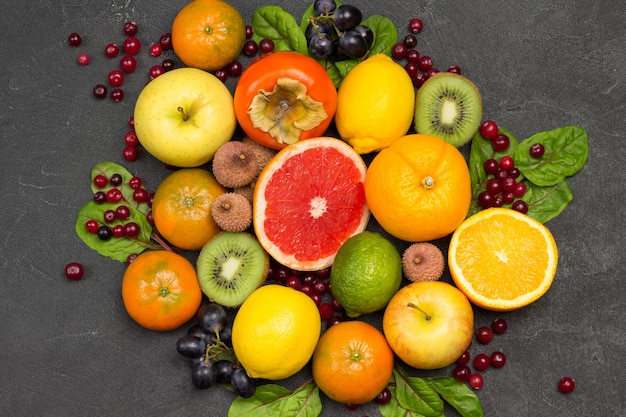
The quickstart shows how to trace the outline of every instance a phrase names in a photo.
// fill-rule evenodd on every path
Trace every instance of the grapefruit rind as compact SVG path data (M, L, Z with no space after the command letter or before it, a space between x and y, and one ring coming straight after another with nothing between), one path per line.
M360 155L350 146L339 139L328 137L318 137L295 143L279 151L265 167L256 182L253 200L253 223L255 232L259 241L266 251L279 263L292 269L302 271L314 271L326 268L332 264L341 244L352 236L365 230L369 220L370 212L365 199L364 185L367 167ZM278 220L274 221L273 230L278 225L284 229L280 240L299 243L299 249L285 251L285 244L279 242L268 229L266 219L277 214L272 204L268 204L266 197L268 193L282 188L301 192L296 194L300 197L310 189L299 183L283 182L272 181L286 163L296 157L303 159L315 154L303 155L308 151L323 151L324 149L337 151L341 156L346 158L344 162L351 161L351 165L346 163L335 166L318 167L305 170L309 175L304 177L314 180L322 178L324 173L332 173L333 177L342 179L346 187L356 187L352 190L361 197L356 200L350 200L348 194L340 194L345 200L341 200L341 207L331 205L326 199L334 193L336 198L339 190L319 188L315 195L310 196L308 203L304 206L293 201L285 194L280 204L306 219L306 213L317 218L334 212L343 216L353 215L350 222L342 223L344 227L349 223L352 227L348 230L322 230L314 226L322 224L321 220L303 226L299 224L292 228ZM319 242L335 241L332 247L320 247ZM350 172L356 169L358 178L350 182ZM313 257L304 253L310 251L319 253L319 257ZM301 172L296 179L300 181L304 178ZM324 186L319 182L313 186ZM301 169L310 168L303 165ZM295 207L302 208L299 212Z

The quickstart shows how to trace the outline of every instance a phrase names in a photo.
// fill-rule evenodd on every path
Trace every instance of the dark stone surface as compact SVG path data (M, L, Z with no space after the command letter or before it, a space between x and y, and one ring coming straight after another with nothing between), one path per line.
M185 362L175 351L175 341L185 330L159 334L141 328L126 315L119 291L124 266L92 252L76 237L73 228L76 213L90 198L89 175L92 165L105 160L121 163L143 178L152 190L168 172L144 152L134 164L122 160L123 139L137 94L147 79L148 67L161 61L148 55L147 46L166 32L183 1L6 1L0 16L2 71L0 75L1 178L0 271L0 414L14 416L225 416L234 394L219 388L202 391L193 389ZM505 368L485 371L485 386L478 393L487 416L574 416L601 417L626 415L623 363L626 353L626 296L624 289L624 194L626 66L626 9L620 0L550 0L502 2L480 0L475 2L431 1L354 1L366 16L381 14L392 17L403 37L409 17L423 18L426 30L418 36L418 50L432 56L442 70L455 63L478 85L484 100L484 114L520 137L574 123L589 131L590 158L582 171L568 180L575 198L562 214L548 223L561 252L555 284L543 298L525 309L501 315L476 309L476 325L488 325L497 315L507 318L510 330L487 346L473 345L472 353L502 349L509 357ZM90 92L95 84L106 82L107 72L118 65L103 55L105 44L123 41L122 25L126 20L136 20L143 45L137 72L128 76L124 102L96 101ZM322 396L325 416L380 415L372 403L352 412ZM70 283L63 275L64 265L73 260L86 265L85 279ZM573 394L562 395L556 389L558 379L569 374L578 384ZM253 10L267 1L233 1L249 23ZM307 2L280 2L299 19ZM68 47L66 37L75 30L84 36L82 47ZM93 56L91 65L79 68L74 59L83 50ZM292 388L311 377L306 371L281 383ZM367 318L378 325L380 316Z

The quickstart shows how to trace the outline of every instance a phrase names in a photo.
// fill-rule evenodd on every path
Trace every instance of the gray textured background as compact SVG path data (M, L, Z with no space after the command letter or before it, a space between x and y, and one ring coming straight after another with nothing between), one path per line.
M73 233L74 214L90 199L89 175L92 165L107 160L121 163L145 179L152 190L168 172L144 152L134 164L122 160L123 138L136 96L147 77L147 68L160 61L148 56L146 45L159 39L185 2L179 0L142 2L133 0L29 1L7 0L0 16L0 86L2 151L0 155L0 414L39 416L225 416L234 395L218 387L204 392L192 388L185 363L175 350L175 341L185 330L162 334L141 329L126 315L119 292L124 266L90 251ZM585 168L568 181L575 198L565 212L548 223L560 249L560 261L554 285L542 299L525 309L503 315L509 321L509 331L484 348L475 344L472 353L502 349L509 357L505 368L486 371L484 388L478 392L487 416L624 416L626 411L623 387L626 352L626 292L624 288L624 192L626 72L626 7L619 0L423 1L353 1L366 15L381 14L392 17L403 37L410 17L421 17L426 24L417 49L432 56L440 69L457 63L478 86L484 99L484 114L523 139L537 132L575 123L589 131L590 157ZM124 102L96 101L90 91L116 64L103 56L104 45L123 40L122 25L127 20L136 20L143 45L138 72L128 77ZM324 416L379 416L374 404L352 412L323 398ZM64 279L63 268L68 261L81 261L87 268L85 279L75 283ZM555 390L558 379L566 374L576 378L577 387L573 394L562 395ZM255 8L269 2L232 0L249 22ZM84 44L77 49L68 46L65 39L73 30L83 34ZM298 19L309 3L281 1ZM496 314L476 309L476 325L488 325ZM92 65L79 68L74 59L80 51L91 53ZM282 383L293 388L310 377L306 371ZM368 319L379 324L379 316Z

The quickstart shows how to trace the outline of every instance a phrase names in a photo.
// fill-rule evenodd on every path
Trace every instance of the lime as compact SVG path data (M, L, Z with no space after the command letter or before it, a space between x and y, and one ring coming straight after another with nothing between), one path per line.
M393 244L383 236L374 232L364 231L348 239L340 248L331 269L330 282L333 294L336 299L344 308L349 317L356 317L383 309L399 288L402 278L401 256Z

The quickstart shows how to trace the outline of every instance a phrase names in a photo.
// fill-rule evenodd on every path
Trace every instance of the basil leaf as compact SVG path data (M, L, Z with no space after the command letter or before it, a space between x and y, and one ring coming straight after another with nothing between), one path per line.
M134 190L129 186L129 182L133 176L127 169L120 165L112 162L101 162L94 166L91 171L91 188L92 192L104 191L105 192L112 188L117 188L122 192L124 204L128 206L132 206L145 214L150 211L150 207L147 202L139 203L134 200L133 196ZM98 188L94 183L94 178L98 175L104 175L108 178L115 174L119 174L122 178L122 184L116 187L112 186L110 184L103 188Z
M586 131L577 126L566 126L549 131L537 133L523 141L515 152L514 158L516 165L528 180L539 186L551 186L576 173L584 166L588 157L588 139ZM541 158L534 158L530 156L530 147L537 142L544 146L545 152Z
M261 417L280 416L287 415L297 417L316 417L320 415L322 410L322 406L319 394L319 389L315 383L310 381L291 392L287 388L274 384L269 384L261 385L257 387L253 396L248 398L238 397L232 402L228 412L228 417Z
M470 178L472 189L472 199L468 217L478 212L481 208L478 203L478 197L480 193L486 190L486 184L489 178L484 169L484 164L487 160L492 159L500 160L504 156L513 156L518 146L518 140L511 132L504 128L500 127L499 133L507 135L510 140L510 144L506 151L495 151L491 141L482 137L478 131L473 138L471 144L468 167L470 172Z
M348 59L344 60L335 62L335 65L339 72L342 78L346 76L350 70L351 70L360 62L356 59Z
M398 402L396 398L396 390L395 385L391 384L387 387L391 394L391 399L389 403L385 404L378 404L378 410L382 417L420 417L420 415L412 411L402 407ZM439 416L443 417L445 415L443 413Z
M444 408L443 401L436 391L429 386L422 378L411 377L404 371L397 366L394 370L394 377L396 384L396 389L395 396L400 406L415 413L428 417L437 417L442 415Z
M526 192L522 198L528 205L528 210L527 215L544 224L561 213L573 198L573 195L566 181L564 180L552 186L538 186L526 180L527 187Z
M465 384L452 377L427 377L423 380L433 389L448 403L460 413L462 417L482 417L484 413L479 399L473 391Z
M303 32L292 15L278 6L263 6L256 9L251 20L251 25L254 31L253 39L258 43L264 38L274 41L275 51L295 51L303 54L308 55L308 46Z
M106 241L101 240L97 234L89 233L86 229L85 225L88 220L94 219L102 223L105 211L110 210L114 210L119 205L110 203L105 203L99 204L94 201L91 201L80 209L77 215L75 225L75 231L77 235L86 245L100 254L120 262L126 262L129 255L142 253L146 248L156 249L161 248L151 242L152 227L148 222L146 216L133 207L129 206L132 221L136 222L139 226L140 232L138 236L134 238L120 237L121 238L112 237ZM113 227L117 224L123 224L119 219L108 226Z
M398 42L398 33L395 24L387 17L379 15L373 15L362 21L362 25L368 26L374 34L374 42L367 55L371 56L380 53L390 55L393 47Z

